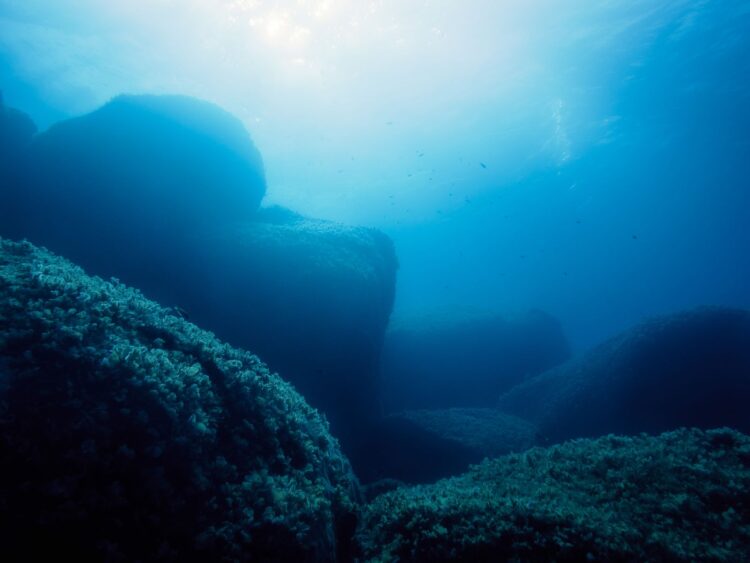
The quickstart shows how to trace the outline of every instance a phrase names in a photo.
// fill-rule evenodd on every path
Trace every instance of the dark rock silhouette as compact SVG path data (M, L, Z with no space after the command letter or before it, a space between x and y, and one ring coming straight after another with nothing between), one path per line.
M723 308L703 308L688 312L656 318L640 325L606 342L578 359L524 382L500 398L499 408L535 423L541 436L553 442L578 437L598 436L609 433L632 434L643 432L655 433L684 426L704 428L727 426L746 432L750 431L750 320L750 312Z
M151 561L348 560L360 494L357 483L325 420L286 382L269 372L256 356L227 345L123 285L88 276L76 266L30 244L0 240L0 462L0 539L5 560Z
M367 431L353 446L350 455L354 469L359 479L366 484L384 480L396 479L408 483L429 483L441 478L460 474L471 464L480 460L475 450L455 440L448 439L422 427L413 421L396 416L386 416L371 426Z
M0 154L4 155L9 152L26 147L30 144L33 137L37 130L36 126L31 118L22 112L13 108L6 106L2 96L2 92L0 92Z
M407 411L387 416L378 424L362 447L364 459L358 460L357 475L366 483L383 479L394 479L410 483L429 483L441 478L458 475L485 458L526 450L535 444L536 428L528 422L495 409L483 408L454 408L452 409Z
M204 223L249 219L257 208L266 189L262 161L243 125L235 118L212 104L184 96L119 96L93 113L60 122L34 138L28 150L25 179L16 189L6 189L2 195L4 235L14 238L26 237L44 244L54 239L58 252L74 257L84 244L93 246L90 253L97 261L117 252L133 253L133 249L146 249L167 239L187 233Z
M493 407L500 394L526 378L540 373L568 359L569 349L567 341L557 320L537 310L513 317L494 315L476 317L436 319L432 318L396 323L386 334L382 357L382 389L384 408L388 413L409 409L441 409L453 407Z
M24 160L26 151L31 142L36 131L36 126L29 116L19 111L4 105L2 94L0 92L0 187L3 191L9 189L18 182L18 172L26 167Z

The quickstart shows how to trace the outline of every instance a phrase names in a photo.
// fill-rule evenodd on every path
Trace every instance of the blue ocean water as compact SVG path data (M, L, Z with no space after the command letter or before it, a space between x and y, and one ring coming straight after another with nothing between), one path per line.
M30 1L0 4L0 75L6 104L27 111L42 128L63 117L90 111L117 93L182 93L214 101L240 117L256 140L266 165L269 201L310 216L379 228L394 238L400 259L396 312L407 316L434 308L516 310L539 308L560 317L576 349L582 350L645 317L704 303L748 306L748 111L748 4L744 2L582 2L573 7L554 2L474 2L464 7L445 2L354 2L188 2L180 8L167 4Z
M71 553L139 559L157 544L166 561L198 553L220 559L337 560L391 560L404 529L364 530L414 509L426 520L410 528L402 560L478 560L451 533L485 512L538 510L568 534L590 503L606 525L554 546L492 539L502 525L474 535L481 556L532 545L528 558L652 560L733 560L750 550L750 464L744 432L750 432L750 126L750 1L548 0L358 0L0 0L0 437L12 478L0 481L0 503L22 512L0 541L23 551L37 524L53 539L71 532ZM491 477L519 462L518 478L553 485L578 479L588 494L580 508L539 500L515 491L511 511L487 501L506 480ZM477 486L438 484L436 489L402 488L460 474L481 460L608 434L620 436L507 458L463 476ZM643 537L641 503L654 502L660 532ZM619 507L598 494L624 485L641 494ZM98 511L119 502L128 526ZM119 482L139 482L144 474L150 486L131 495ZM142 543L130 540L142 517L150 523ZM687 494L671 477L682 469L692 484ZM638 481L645 458L656 478ZM485 499L467 509L461 503L476 493ZM105 522L88 536L87 519ZM449 543L430 552L437 536ZM601 532L602 545L585 543Z

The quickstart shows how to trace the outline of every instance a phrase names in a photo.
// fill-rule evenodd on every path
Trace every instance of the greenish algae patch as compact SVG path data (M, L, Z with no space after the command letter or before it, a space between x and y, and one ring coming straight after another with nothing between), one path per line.
M288 384L267 369L256 356L226 344L118 282L87 276L80 268L30 244L0 239L0 466L4 467L0 488L0 534L5 551L28 558L53 553L100 560L256 560L264 558L325 561L345 559L356 520L359 487L325 420Z
M546 449L536 448L523 453L485 461L463 475L431 485L401 488L375 498L365 511L359 537L364 560L371 561L744 561L750 552L750 437L728 429L706 431L683 429L656 436L621 437L609 436L594 440L577 440Z

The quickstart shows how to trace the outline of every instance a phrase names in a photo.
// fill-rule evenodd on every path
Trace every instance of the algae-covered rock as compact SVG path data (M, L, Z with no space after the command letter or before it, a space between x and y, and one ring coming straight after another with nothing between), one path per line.
M384 334L394 300L397 263L392 241L377 230L305 218L280 208L262 209L254 220L219 228L204 234L197 234L187 246L193 260L185 260L183 274L193 281L191 285L177 286L187 290L171 299L189 311L192 318L230 342L251 349L297 388L313 406L325 412L337 437L349 448L356 447L363 428L379 416L378 362Z
M268 370L254 355L231 347L117 282L86 276L80 268L30 244L0 240L0 546L9 560L33 560L50 554L75 560L332 560L346 558L348 542L354 529L358 486L325 421L290 386Z
M464 475L427 486L400 488L378 497L366 508L359 537L365 561L745 561L750 550L750 437L728 429L705 431L684 429L657 436L622 437L608 436L596 440L582 439L546 449L536 448L522 453L483 462Z
M382 391L384 408L388 412L421 409L444 409L454 407L493 407L501 393L524 380L562 363L569 358L569 346L559 322L551 316L540 311L529 311L521 314L509 315L496 314L446 313L394 319L386 333L382 356Z
M553 442L578 437L593 437L609 433L632 434L643 432L657 433L683 426L706 428L726 426L750 433L750 311L721 308L702 308L678 314L654 318L604 343L582 357L522 383L501 397L499 403L501 409L537 424L541 436Z

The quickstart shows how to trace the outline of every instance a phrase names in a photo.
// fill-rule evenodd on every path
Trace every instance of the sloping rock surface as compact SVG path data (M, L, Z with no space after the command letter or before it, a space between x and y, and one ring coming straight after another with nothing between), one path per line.
M79 560L346 560L359 495L357 482L323 418L288 384L270 372L253 354L231 347L119 283L85 275L80 268L30 244L0 240L0 468L0 540L4 554L30 561L53 554Z
M366 510L359 536L364 561L624 561L745 561L750 550L750 437L728 429L706 431L682 429L655 437L604 437L596 440L582 439L546 449L536 448L526 452L483 462L464 475L426 486L402 487L376 497Z

